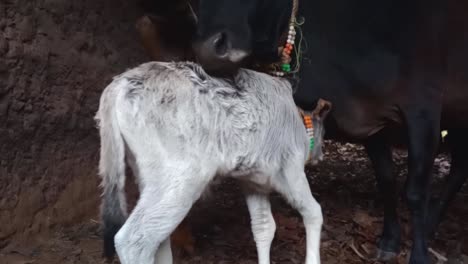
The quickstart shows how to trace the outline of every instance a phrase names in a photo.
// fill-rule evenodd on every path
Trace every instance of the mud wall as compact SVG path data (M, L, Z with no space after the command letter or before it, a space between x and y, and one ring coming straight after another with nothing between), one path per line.
M53 226L65 226L96 216L99 197L97 171L99 140L93 117L97 109L100 94L113 75L146 60L142 48L138 42L134 24L141 11L133 0L0 0L0 247L7 245L13 238L17 241L31 239L32 235L47 233Z

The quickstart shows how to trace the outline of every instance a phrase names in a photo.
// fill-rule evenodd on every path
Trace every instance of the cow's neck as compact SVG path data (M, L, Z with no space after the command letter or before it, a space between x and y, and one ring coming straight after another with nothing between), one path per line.
M296 59L300 58L299 54L300 50L300 45L296 45L296 29L303 23L298 22L297 15L299 4L299 0L291 0L292 2L291 16L288 23L287 27L284 32L281 36L278 43L278 54L280 58L279 62L268 64L254 63L253 67L255 70L265 72L278 77L287 77L293 75L298 72L299 68L299 61ZM291 67L291 63L293 58L297 60L294 64L295 68L293 70Z

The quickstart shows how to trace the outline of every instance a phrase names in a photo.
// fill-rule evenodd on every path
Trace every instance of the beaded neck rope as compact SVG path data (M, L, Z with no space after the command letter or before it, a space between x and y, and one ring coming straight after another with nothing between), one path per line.
M298 110L303 120L303 121L306 131L307 136L309 140L309 154L306 163L308 163L313 159L312 154L312 152L315 146L315 142L314 127L312 113L309 113L305 111L298 107Z
M292 0L293 4L291 16L289 23L288 29L288 33L285 45L278 48L281 54L280 58L280 62L272 65L273 69L269 73L275 76L282 77L287 74L291 73L291 60L292 62L291 54L294 48L296 36L296 31L295 26L298 25L296 18L297 13L298 9L298 0ZM296 48L296 56L298 52ZM300 65L296 65L297 68Z

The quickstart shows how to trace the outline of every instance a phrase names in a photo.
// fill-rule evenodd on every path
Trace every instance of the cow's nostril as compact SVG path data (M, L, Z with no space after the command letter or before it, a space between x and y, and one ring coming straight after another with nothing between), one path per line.
M196 39L193 44L193 50L198 63L207 71L211 74L217 74L222 75L235 73L240 67L244 60L250 53L247 49L234 48L233 43L240 40L234 35L227 31L220 31L211 35L207 38L199 36Z
M216 55L220 56L225 56L227 53L229 48L229 44L228 39L226 33L218 33L218 35L214 38L213 43L213 45Z

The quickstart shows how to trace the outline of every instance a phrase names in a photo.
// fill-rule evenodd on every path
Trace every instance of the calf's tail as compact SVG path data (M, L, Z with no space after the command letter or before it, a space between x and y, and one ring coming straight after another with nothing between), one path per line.
M99 173L102 181L101 186L103 189L101 209L101 217L103 228L103 256L112 261L116 251L114 241L115 236L126 220L127 216L127 208L125 196L125 144L121 134L117 118L116 109L116 101L119 94L119 87L123 83L116 80L107 87L101 97L99 108L96 117L99 126L101 147L100 150Z

